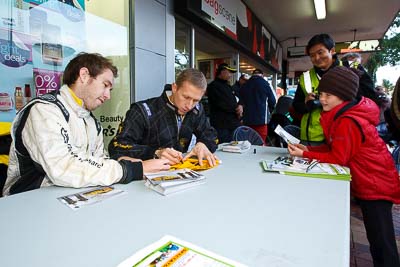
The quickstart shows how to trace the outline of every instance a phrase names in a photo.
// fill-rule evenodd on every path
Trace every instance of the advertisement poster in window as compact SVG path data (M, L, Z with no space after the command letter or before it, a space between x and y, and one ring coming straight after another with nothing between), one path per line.
M99 53L112 60L119 70L119 76L115 81L112 98L95 111L95 115L102 124L106 145L115 134L117 128L130 104L130 77L128 44L129 0L113 2L103 1L65 0L12 0L10 1L0 1L0 72L2 76L0 80L0 121L12 122L17 112L32 98L59 89L62 84L63 71L71 59L81 52ZM111 4L113 12L109 12Z
M198 63L198 68L204 75L207 80L208 83L212 81L213 79L213 67L212 60L199 60Z
M29 1L15 0L0 2L0 71L5 78L0 80L0 121L11 122L19 110L34 97L60 88L62 73L71 58L85 47L84 17L84 1L37 1L33 0Z

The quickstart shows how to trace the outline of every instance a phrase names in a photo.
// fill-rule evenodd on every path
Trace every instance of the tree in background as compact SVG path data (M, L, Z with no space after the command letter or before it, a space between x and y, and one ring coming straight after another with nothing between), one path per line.
M388 88L386 89L389 91L385 92L391 94L394 89L394 85L388 80L387 79L383 79L383 81L382 86L386 88Z
M376 82L376 72L379 67L389 64L391 66L400 65L400 13L398 13L397 16L391 24L381 43L382 50L376 52L370 56L365 66L373 79L374 82ZM391 88L385 86L387 89Z

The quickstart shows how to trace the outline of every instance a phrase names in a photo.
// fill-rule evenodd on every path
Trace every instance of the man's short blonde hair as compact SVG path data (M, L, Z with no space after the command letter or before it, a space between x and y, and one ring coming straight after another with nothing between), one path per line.
M203 73L200 71L196 69L192 68L188 68L188 69L183 70L178 76L176 80L176 84L179 89L185 81L188 82L198 88L204 90L206 90L207 86L207 81Z

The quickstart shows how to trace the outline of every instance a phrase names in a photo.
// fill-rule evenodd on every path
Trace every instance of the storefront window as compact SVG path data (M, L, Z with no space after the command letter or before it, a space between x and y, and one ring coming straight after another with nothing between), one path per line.
M190 67L190 26L185 24L182 22L178 20L176 20L175 27L175 73L176 75L182 71L183 70Z
M105 138L114 134L118 124L130 104L130 87L128 41L129 9L129 0L117 1L53 0L0 0L0 71L1 75L0 84L0 121L12 122L17 111L32 98L61 88L63 71L70 60L80 52L96 52L111 59L119 70L119 76L116 80L111 100L96 111L96 115L103 125Z

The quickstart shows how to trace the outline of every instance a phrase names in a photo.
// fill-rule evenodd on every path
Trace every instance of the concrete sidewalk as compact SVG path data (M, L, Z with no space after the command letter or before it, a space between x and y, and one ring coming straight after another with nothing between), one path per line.
M350 267L373 267L373 263L372 258L370 254L369 248L369 244L367 239L363 222L361 210L359 206L352 201L351 202L351 233L350 256ZM393 214L393 219L395 230L397 245L400 255L400 205L394 205L392 210Z

